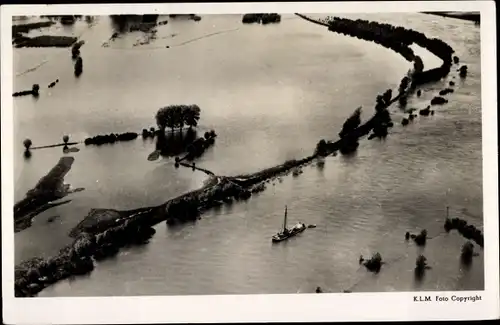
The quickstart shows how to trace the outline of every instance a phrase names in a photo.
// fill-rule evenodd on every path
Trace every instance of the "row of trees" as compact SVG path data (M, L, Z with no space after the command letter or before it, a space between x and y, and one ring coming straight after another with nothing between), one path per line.
M200 118L201 109L196 105L171 105L159 109L156 115L156 122L160 130L164 132L166 128L170 128L172 132L177 128L182 130L186 125L191 129L192 127L196 127Z

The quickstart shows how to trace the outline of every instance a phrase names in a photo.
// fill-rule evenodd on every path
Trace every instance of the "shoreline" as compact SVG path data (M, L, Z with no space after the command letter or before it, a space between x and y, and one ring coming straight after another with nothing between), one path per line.
M75 159L72 157L62 157L50 171L38 181L36 185L30 190L26 194L25 198L16 203L13 208L13 214L15 227L15 232L21 231L30 226L33 218L38 214L50 208L70 202L71 200L60 202L54 202L63 198L72 193L68 185L64 184L64 178L71 169Z
M420 13L431 15L442 16L440 17L450 18L469 21L474 22L479 24L480 22L480 13L475 13L467 12L463 13L459 12L460 13L454 12L422 12Z
M155 233L152 226L164 221L171 223L195 222L204 211L219 205L223 202L228 204L234 200L247 200L252 194L264 189L265 182L308 164L318 158L326 157L353 145L360 139L379 128L387 130L387 108L394 103L412 94L417 84L435 81L434 78L446 76L450 71L453 50L443 41L433 39L429 40L421 33L386 24L372 23L382 27L397 29L400 35L387 34L379 44L397 52L409 61L413 52L407 50L408 46L418 41L428 46L422 46L443 60L443 65L438 68L424 71L423 66L410 76L407 86L400 87L397 96L386 101L377 99L374 116L350 130L338 140L326 144L321 152L316 151L311 155L298 160L289 160L282 164L244 175L232 177L212 176L216 182L173 198L158 206L121 211L110 209L92 209L86 217L70 231L70 236L76 238L74 243L62 249L59 255L45 260L36 258L25 261L16 267L16 296L30 296L35 295L46 287L69 276L88 273L93 269L92 259L97 260L116 255L120 248L129 245L130 238L124 235L136 232L140 238L144 239L141 244L147 243L147 239ZM328 27L329 31L339 32L339 28L344 28L346 22L352 22L351 29L341 33L370 41L372 35L362 34L365 32L359 22L345 19L324 23L296 14L308 21ZM407 38L410 34L415 40L402 42L401 35ZM52 274L54 269L63 271ZM418 57L413 56L413 62Z

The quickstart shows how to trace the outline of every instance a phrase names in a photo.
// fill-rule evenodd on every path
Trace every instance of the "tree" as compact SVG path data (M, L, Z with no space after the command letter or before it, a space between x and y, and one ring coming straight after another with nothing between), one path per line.
M387 106L390 102L392 98L392 89L388 89L385 93L384 91L383 98L385 103Z
M409 77L405 76L406 77L403 77L401 81L398 89L400 94L405 92L407 88L411 81Z
M196 105L190 105L188 106L187 106L183 115L184 123L185 125L189 126L190 129L197 126L200 118L201 109Z
M39 90L40 88L39 84L34 84L32 87L32 92L34 95L38 95L39 94Z
M327 144L325 140L323 139L317 143L316 150L316 154L322 156L326 155L327 151Z
M172 133L175 126L173 118L173 112L171 107L164 107L159 109L156 115L156 122L159 128L163 133L167 127L172 129Z
M342 138L349 133L358 127L361 123L361 115L362 107L358 107L346 121L344 122L343 127L339 135Z
M180 128L181 132L184 126L184 113L186 110L185 105L176 105L172 107L173 122L174 126L175 127Z
M30 146L31 148L32 142L30 139L27 139L23 141L24 147L25 145L26 150L29 150Z
M422 60L419 56L415 56L414 61L414 71L417 72L422 72L424 68L424 65Z
M166 106L158 110L155 116L155 118L157 125L161 131L164 131L166 128L167 110Z

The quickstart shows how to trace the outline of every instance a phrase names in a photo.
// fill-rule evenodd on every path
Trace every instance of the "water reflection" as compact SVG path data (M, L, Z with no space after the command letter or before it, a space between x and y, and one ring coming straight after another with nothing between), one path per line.
M155 148L162 156L166 157L170 157L178 155L185 153L189 145L195 141L197 137L197 131L193 129L189 129L185 132L170 132L166 133L158 132L158 136L156 137L156 141Z
M357 150L353 151L349 151L342 153L340 157L343 162L347 162L350 163L354 161L357 156L358 152Z
M420 270L422 269L415 268L414 271L414 288L417 289L421 288L425 277L425 270Z
M110 19L112 28L115 32L119 33L123 33L127 31L128 30L127 26L129 20L135 15L110 15Z
M63 148L63 152L64 154L69 153L75 153L80 151L81 150L75 147L68 147L66 144Z
M114 31L118 33L124 33L128 32L131 25L135 23L142 22L142 16L140 15L110 15L111 24Z
M24 152L24 157L27 161L28 160L31 158L32 154L30 150L28 149L27 148Z
M468 271L471 269L472 263L472 255L461 254L460 259L460 264L463 270Z

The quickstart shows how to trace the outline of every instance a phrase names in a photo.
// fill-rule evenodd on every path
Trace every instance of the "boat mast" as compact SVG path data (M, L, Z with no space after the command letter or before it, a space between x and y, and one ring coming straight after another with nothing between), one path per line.
M287 220L287 207L285 204L285 210L284 219L284 223L283 227L285 227L282 229L286 230Z
M446 209L446 217L449 218L449 206L447 206Z

